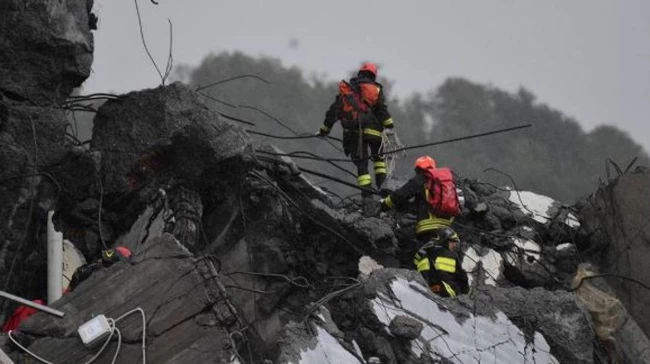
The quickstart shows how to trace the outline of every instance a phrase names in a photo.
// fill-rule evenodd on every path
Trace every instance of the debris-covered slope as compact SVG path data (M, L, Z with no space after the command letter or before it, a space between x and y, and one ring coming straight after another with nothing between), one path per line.
M256 154L253 139L242 127L207 109L201 96L180 82L112 97L96 113L91 144L82 146L66 136L64 115L57 103L69 96L70 88L83 80L87 46L92 47L90 2L83 8L71 3L28 5L10 2L13 22L28 13L40 20L48 10L58 15L38 33L0 35L0 39L22 57L47 57L18 40L32 35L46 42L63 25L75 25L51 62L65 61L62 67L53 67L34 95L34 80L25 80L25 89L17 90L14 83L0 81L0 142L0 194L0 273L4 289L30 299L45 298L46 217L53 210L57 230L91 262L99 261L102 250L120 245L130 248L134 256L114 264L97 264L95 272L51 306L66 313L62 319L38 313L23 321L12 337L31 352L53 362L84 363L101 351L94 363L140 363L187 363L384 363L601 363L618 352L613 336L601 336L603 315L589 305L584 287L570 289L584 250L610 243L595 240L600 232L584 207L577 216L575 209L539 195L460 178L458 183L466 198L463 215L453 223L462 238L462 264L471 278L472 293L453 299L435 296L413 268L415 218L407 212L364 216L353 202L339 201L319 188L289 158ZM628 215L608 216L604 225L614 235L618 226L637 223L637 211L643 208L616 186L632 186L638 196L647 196L647 173L624 177L597 196L613 198ZM113 335L104 347L85 348L76 329L99 314L112 319ZM0 348L18 362L26 362L28 354L0 333ZM642 354L648 339L636 330L635 342L626 346ZM26 63L0 56L0 67L29 67ZM0 318L4 321L17 306L4 301ZM79 63L79 73L68 75L69 63ZM257 150L279 151L267 144ZM616 300L603 291L606 300Z

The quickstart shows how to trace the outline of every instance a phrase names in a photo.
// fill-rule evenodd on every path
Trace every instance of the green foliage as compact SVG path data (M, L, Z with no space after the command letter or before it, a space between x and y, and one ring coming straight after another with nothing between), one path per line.
M508 93L490 86L476 84L460 78L450 78L435 91L424 94L415 94L404 100L390 99L389 108L393 115L402 142L407 145L420 144L529 123L534 124L531 128L500 135L411 151L398 167L396 174L407 176L411 174L413 161L420 155L429 154L438 160L439 164L449 166L469 177L474 177L500 184L511 184L509 180L500 175L483 171L491 166L511 175L519 188L532 190L561 200L568 203L593 190L604 172L605 161L611 158L624 168L634 157L639 157L642 164L648 164L648 155L627 134L612 126L601 126L586 134L577 122L537 101L531 92L523 88L516 93ZM203 90L210 97L235 105L250 105L263 110L281 121L299 134L315 132L321 124L325 113L336 92L336 83L317 76L306 77L300 69L284 67L279 60L265 57L255 58L239 53L222 53L207 56L197 68L181 67L176 76L196 87L243 74L253 74L268 80L270 85L251 78L236 80ZM207 100L216 110L256 122L255 130L273 134L289 136L293 134L273 120L255 111L241 107L233 108L218 102ZM318 139L284 140L260 138L287 151L303 150L318 154L324 158L343 158L343 154L327 143ZM353 178L322 162L296 159L299 164L355 183ZM349 194L355 191L324 181L324 186L340 194ZM350 171L356 171L351 163L340 163ZM336 126L332 135L340 137L340 127ZM379 80L386 85L389 93L391 81Z

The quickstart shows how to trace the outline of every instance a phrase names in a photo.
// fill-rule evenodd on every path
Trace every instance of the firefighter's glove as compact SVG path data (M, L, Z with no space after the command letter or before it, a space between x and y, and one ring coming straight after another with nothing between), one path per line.
M323 138L327 137L328 133L321 129L320 129L313 135Z
M388 137L390 137L394 136L395 132L394 128L386 128L383 130L384 134Z

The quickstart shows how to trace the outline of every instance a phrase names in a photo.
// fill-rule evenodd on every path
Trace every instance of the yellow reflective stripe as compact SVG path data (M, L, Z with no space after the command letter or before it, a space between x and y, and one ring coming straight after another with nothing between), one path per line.
M393 119L391 118L389 118L383 121L383 126L385 127L389 127L387 126L393 125Z
M394 205L393 204L392 200L390 196L388 196L388 197L384 199L384 202L387 207L392 208L393 208Z
M364 128L366 129L363 129L363 133L367 135L369 135L381 137L382 135L381 131L376 130L368 128Z
M443 281L442 282L442 283L450 297L454 298L456 295L455 291L450 285Z
M434 264L436 270L445 272L454 273L456 272L456 263L455 259L446 257L437 257Z
M369 175L371 174L366 174L358 176L358 185L361 186L366 186L371 184L372 182L372 177Z
M416 263L416 268L418 272L426 271L430 270L430 261L428 258L424 258Z
M324 131L325 132L329 132L330 130L330 128L324 125L323 124L320 128L320 130Z
M451 226L452 222L453 222L453 218L450 219L433 217L432 218L421 220L417 222L416 227L416 233L421 233L419 232L437 229L447 226Z
M386 174L387 172L387 166L386 162L382 161L375 161L374 164L374 168L375 174Z

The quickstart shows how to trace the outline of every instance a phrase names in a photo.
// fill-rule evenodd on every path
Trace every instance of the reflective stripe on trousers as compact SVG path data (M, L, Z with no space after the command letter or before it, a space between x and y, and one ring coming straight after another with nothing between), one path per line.
M364 174L359 176L358 177L358 184L360 187L364 187L372 184L372 178L370 174Z

